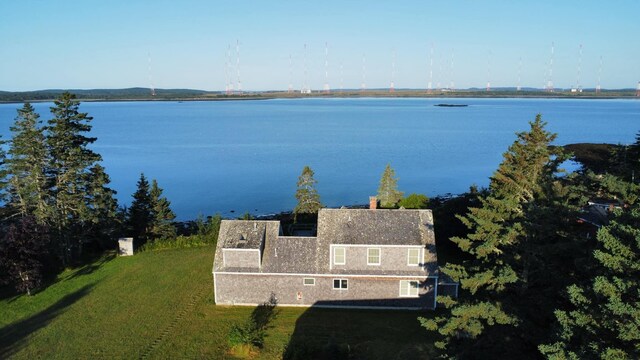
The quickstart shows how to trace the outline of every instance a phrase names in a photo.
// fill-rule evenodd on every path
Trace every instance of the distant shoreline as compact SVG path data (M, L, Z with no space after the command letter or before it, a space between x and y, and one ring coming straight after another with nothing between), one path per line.
M640 99L632 89L616 90L608 90L598 94L593 91L574 93L567 91L559 91L551 93L538 90L525 90L521 91L503 90L496 90L488 93L480 90L436 91L428 93L424 90L397 90L392 93L385 89L360 91L354 90L335 90L329 93L317 92L309 94L302 94L298 92L271 91L259 92L250 92L245 94L231 95L222 94L217 92L209 92L198 90L157 90L156 96L151 96L149 90L141 88L109 90L105 89L91 90L67 90L77 95L78 100L85 102L122 102L155 101L189 102L198 101L237 101L281 99L337 98L421 98L428 99L451 98L492 98L557 99ZM0 92L0 103L4 104L30 102L52 102L65 90L44 90L42 91L18 92Z

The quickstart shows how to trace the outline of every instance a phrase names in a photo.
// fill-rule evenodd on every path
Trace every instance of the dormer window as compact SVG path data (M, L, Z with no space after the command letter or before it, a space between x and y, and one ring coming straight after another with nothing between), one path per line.
M408 249L407 265L410 266L419 266L420 262L420 249L416 248L412 248Z
M381 256L381 252L380 248L368 248L367 251L367 265L380 265L381 261L380 262Z
M346 249L343 247L335 247L334 250L333 257L333 261L335 265L345 265L346 263Z

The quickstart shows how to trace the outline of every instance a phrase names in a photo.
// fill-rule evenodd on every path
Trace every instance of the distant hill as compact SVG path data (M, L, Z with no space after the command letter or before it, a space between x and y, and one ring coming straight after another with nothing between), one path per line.
M218 93L201 90L189 89L155 89L155 96L151 96L151 90L148 88L134 87L136 88L114 89L51 89L21 92L14 92L0 91L0 101L5 102L42 101L55 99L61 94L66 91L73 93L80 99L89 100L145 100L160 99L164 100L168 99L197 98L203 97L208 94L215 96Z
M515 87L497 87L487 91L483 88L453 89L434 89L429 93L424 89L396 88L394 92L390 92L388 88L372 88L364 91L356 89L333 90L329 94L319 90L314 90L309 94L302 94L298 91L290 92L277 90L267 91L246 91L242 94L226 94L220 91L209 91L193 89L155 89L155 95L151 95L151 89L139 87L134 88L114 89L51 89L21 92L0 91L0 102L52 101L65 91L73 92L80 100L89 101L138 101L161 100L244 100L276 98L327 97L451 97L526 97L601 98L636 98L636 93L634 89L603 89L600 93L596 93L594 89L585 89L580 93L572 93L566 89L557 89L553 92L547 92L542 89L526 87L517 92Z

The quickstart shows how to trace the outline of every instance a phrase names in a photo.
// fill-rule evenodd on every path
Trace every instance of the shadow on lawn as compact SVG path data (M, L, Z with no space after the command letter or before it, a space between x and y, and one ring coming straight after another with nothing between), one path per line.
M376 302L387 303L388 299L378 300L322 301L316 303L302 314L296 321L295 329L282 355L284 360L373 359L427 359L435 357L435 349L425 329L421 327L417 319L420 316L430 317L434 315L433 310L402 310L348 309L347 306L366 306ZM411 307L416 305L415 299L394 299L394 305ZM326 308L317 306L337 306L346 308Z
M89 284L72 293L67 295L42 311L27 318L6 326L0 329L0 359L7 358L18 351L25 343L29 335L46 326L56 317L62 313L70 306L89 293L94 285Z
M68 276L63 279L68 280L76 278L81 276L88 275L98 270L104 265L116 257L116 252L108 252L110 253L103 254L97 258L92 259L87 261L87 263L76 269L73 273Z

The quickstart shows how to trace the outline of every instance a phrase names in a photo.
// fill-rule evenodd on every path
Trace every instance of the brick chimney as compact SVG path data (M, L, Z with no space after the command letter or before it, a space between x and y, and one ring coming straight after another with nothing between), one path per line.
M370 196L369 198L370 202L369 205L369 209L375 210L376 208L377 210L377 197L375 196Z

